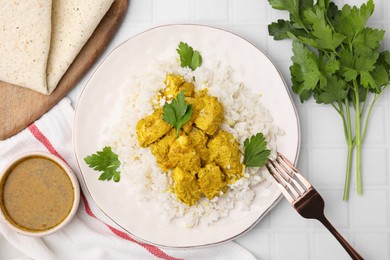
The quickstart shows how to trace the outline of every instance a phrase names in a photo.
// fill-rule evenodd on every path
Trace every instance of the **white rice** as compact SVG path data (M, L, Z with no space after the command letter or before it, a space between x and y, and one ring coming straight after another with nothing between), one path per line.
M112 121L107 126L103 133L102 146L111 146L114 152L118 154L121 164L121 182L126 182L130 190L138 199L141 203L145 201L151 202L157 206L164 221L181 220L177 222L188 227L194 227L201 223L208 225L228 215L230 210L237 208L244 210L250 210L253 199L256 195L253 187L263 181L263 173L265 169L253 168L246 168L244 177L232 184L224 194L211 200L203 197L194 205L190 207L178 200L175 194L170 192L171 178L160 169L149 148L141 148L137 140L136 125L139 120L152 113L155 106L164 106L164 100L157 102L155 98L157 91L165 88L164 81L167 74L181 74L188 82L195 78L196 91L207 88L210 95L216 96L223 105L225 112L225 122L221 125L222 129L231 133L236 137L243 152L243 144L245 139L260 132L264 134L268 142L272 159L276 154L276 138L284 132L273 125L270 113L261 105L261 96L255 94L248 88L233 80L231 68L215 62L209 62L205 63L194 71L180 66L177 54L173 53L162 61L156 60L147 70L144 74L135 76L123 85L121 99L113 113Z

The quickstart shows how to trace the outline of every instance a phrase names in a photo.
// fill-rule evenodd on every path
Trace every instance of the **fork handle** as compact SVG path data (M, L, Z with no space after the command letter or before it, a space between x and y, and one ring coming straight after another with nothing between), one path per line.
M351 257L352 259L357 260L362 260L364 259L344 238L333 226L327 219L324 215L323 217L318 219L332 234L339 242L341 244Z

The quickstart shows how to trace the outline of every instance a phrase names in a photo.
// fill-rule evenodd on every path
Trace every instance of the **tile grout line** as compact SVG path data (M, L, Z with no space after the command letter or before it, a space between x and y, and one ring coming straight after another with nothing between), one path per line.
M385 118L387 118L387 120L385 120L385 130L387 134L387 145L388 149L386 150L387 154L387 163L386 161L387 167L387 197L387 222L388 220L387 226L389 230L390 213L389 198L390 183L389 179L390 167L390 162L389 164L390 158L390 153L388 152L390 145L390 119L389 121L390 115L390 100L389 89L387 89L388 92L386 97L387 99L387 105L388 105L385 109ZM388 241L390 241L390 233L389 231L387 235L388 237ZM388 247L388 257L390 257L390 247Z
M308 243L309 247L309 258L311 259L315 259L315 250L313 250L313 249L315 245L315 233L313 232L313 228L311 227L309 235L309 239Z
M151 3L152 1L151 7L151 11L150 11L152 15L151 22L151 24L155 24L156 10L155 5L155 1L158 1L156 0L152 0Z
M195 19L195 0L190 0L189 7L190 8L189 12L190 18L190 22L193 23Z
M228 10L227 11L229 24L231 31L233 28L233 24L235 24L234 21L233 4L233 0L228 0L228 7L227 5Z

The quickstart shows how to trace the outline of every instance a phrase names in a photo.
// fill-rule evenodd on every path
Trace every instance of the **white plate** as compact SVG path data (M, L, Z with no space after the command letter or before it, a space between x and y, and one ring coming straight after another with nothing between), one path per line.
M300 143L300 137L298 117L290 95L280 74L271 61L258 49L253 45L239 36L223 30L199 25L169 25L150 29L126 41L111 52L96 69L87 83L81 95L77 105L73 135L74 148L79 166L87 188L93 199L103 212L132 235L142 241L161 246L181 248L210 245L233 239L253 227L275 204L281 194L271 178L256 187L256 196L251 211L233 210L229 216L208 227L199 227L190 229L181 227L174 223L164 223L150 205L137 203L133 197L129 195L127 186L123 181L118 183L102 181L98 181L98 174L89 168L82 159L88 155L102 149L99 145L101 131L111 114L113 105L118 98L120 85L131 75L136 75L145 70L149 63L169 48L175 48L181 40L187 43L200 51L203 58L212 57L217 59L233 68L233 76L255 92L263 93L262 104L269 109L276 125L280 126L287 133L278 140L278 150L293 160L297 160Z

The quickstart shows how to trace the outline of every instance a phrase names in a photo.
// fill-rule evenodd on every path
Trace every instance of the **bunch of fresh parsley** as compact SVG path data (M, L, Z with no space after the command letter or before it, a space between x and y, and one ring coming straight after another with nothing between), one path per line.
M269 33L276 41L288 38L293 40L292 47L294 55L292 59L293 63L290 68L293 91L299 95L302 102L313 96L317 103L331 105L341 117L348 149L345 185L344 190L344 200L348 200L350 181L350 176L353 152L356 147L356 160L357 190L358 194L362 195L361 160L361 147L366 135L367 127L372 109L379 96L383 93L389 83L390 53L386 51L380 51L380 45L384 35L384 31L367 27L366 23L374 11L374 2L370 0L359 7L346 5L339 10L335 3L325 0L319 0L315 3L311 0L268 0L271 6L276 9L289 11L290 20L279 20L269 25Z

